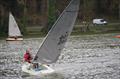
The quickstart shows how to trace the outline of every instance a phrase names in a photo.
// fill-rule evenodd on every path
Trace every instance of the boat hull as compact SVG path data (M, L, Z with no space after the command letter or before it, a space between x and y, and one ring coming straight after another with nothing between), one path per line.
M115 38L120 38L120 35L116 35L118 36L115 36Z
M14 38L9 37L5 40L8 41L23 41L23 38L16 38L12 37Z
M40 69L36 71L37 70L30 68L31 69L27 69L31 66L30 65L29 63L25 63L27 64L23 64L22 69L22 71L30 74L30 75L34 75L38 76L50 74L54 72L54 70L48 66L46 65L39 65L41 66L38 66L42 68Z

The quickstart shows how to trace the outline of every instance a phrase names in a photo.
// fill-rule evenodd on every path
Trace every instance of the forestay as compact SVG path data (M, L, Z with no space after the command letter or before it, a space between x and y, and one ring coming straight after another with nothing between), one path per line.
M16 22L12 14L10 12L9 14L9 25L8 29L9 29L8 35L11 37L18 36L22 36L22 35Z
M79 8L79 0L72 0L62 13L57 20L51 29L48 33L42 44L39 49L33 61L43 63L48 64L56 62L58 58L60 55L61 51L64 47L66 40L67 42L67 37L69 36L72 31L75 21L76 20Z

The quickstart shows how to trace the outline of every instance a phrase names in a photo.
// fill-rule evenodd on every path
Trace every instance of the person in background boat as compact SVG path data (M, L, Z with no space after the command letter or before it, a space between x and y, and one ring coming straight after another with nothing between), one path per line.
M13 37L16 39L14 40L17 40L17 36Z
M25 54L24 55L24 61L30 63L31 63L32 57L29 51L30 50L26 50Z

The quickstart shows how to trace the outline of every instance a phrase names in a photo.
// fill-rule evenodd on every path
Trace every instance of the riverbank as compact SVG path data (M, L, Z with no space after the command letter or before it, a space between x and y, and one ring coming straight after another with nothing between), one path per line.
M95 25L88 23L82 23L80 24L76 24L74 27L71 35L86 35L99 34L114 33L120 33L120 23L110 23L106 25ZM42 28L34 27L30 27L25 29L27 30L26 34L23 35L23 38L32 38L41 37L45 37L47 33L43 31L43 29ZM7 38L7 35L3 34L0 34L0 39L4 39Z

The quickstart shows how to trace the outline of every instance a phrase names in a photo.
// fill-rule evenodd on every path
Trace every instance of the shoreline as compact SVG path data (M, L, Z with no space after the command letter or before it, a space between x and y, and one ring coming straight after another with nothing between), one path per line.
M87 35L91 35L104 34L119 34L120 32L119 31L116 31L112 32L104 32L100 33L102 32L98 33L88 32L80 33L82 32L77 33L79 32L76 33L73 33L69 36L80 36ZM43 35L39 34L41 35L36 34L34 35L26 35L22 37L25 38L39 38L47 36L45 34ZM4 37L0 37L0 40L3 40L7 38L7 36L2 36Z

